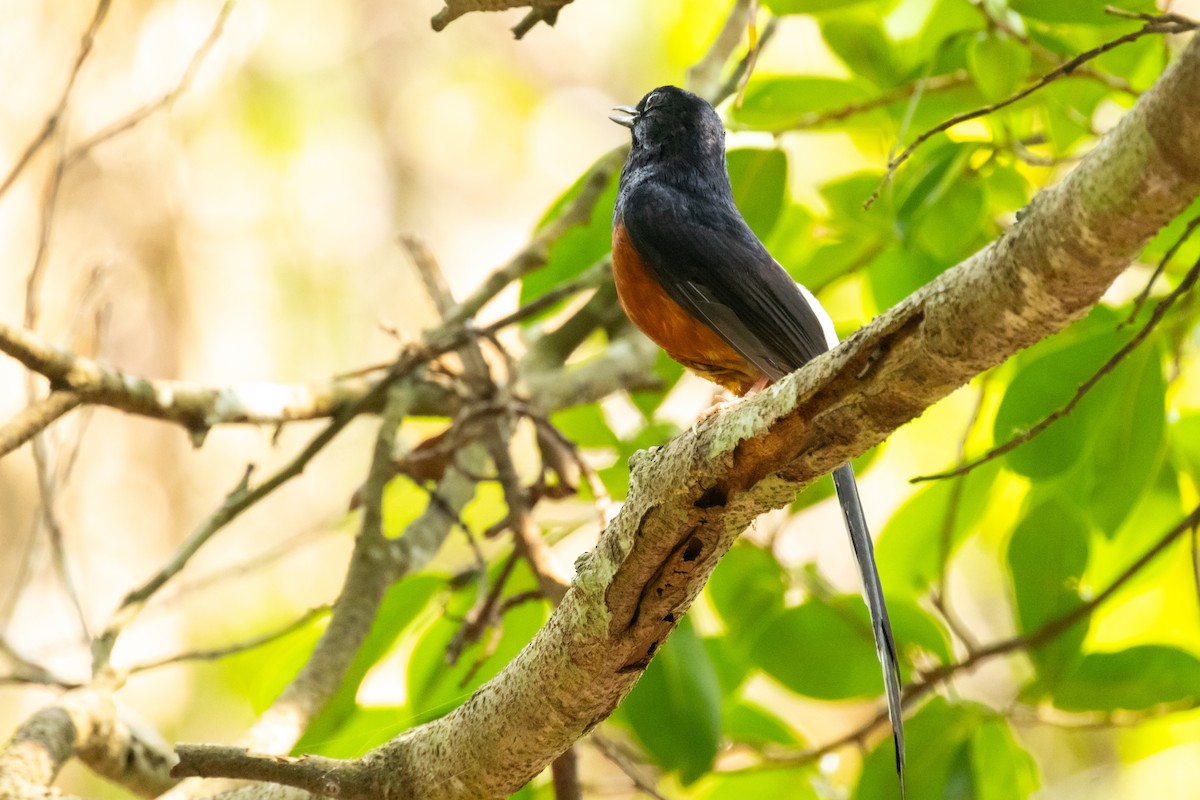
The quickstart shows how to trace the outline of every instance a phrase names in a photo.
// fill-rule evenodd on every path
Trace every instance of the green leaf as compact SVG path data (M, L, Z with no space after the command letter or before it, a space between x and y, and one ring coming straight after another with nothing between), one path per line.
M1032 634L1047 623L1065 615L1080 605L1079 581L1088 563L1089 551L1089 531L1085 521L1066 500L1055 497L1032 508L1016 526L1009 545L1008 554L1020 633ZM1077 657L1087 628L1086 622L1076 624L1035 649L1033 655L1044 683L1051 688Z
M261 713L273 702L307 662L327 622L327 618L318 618L284 637L244 652L234 654L221 660L218 667L221 676L238 697L245 698L255 713Z
M728 633L725 639L742 642L745 647L754 640L758 634L784 607L785 575L771 551L741 541L725 555L707 584L706 591L715 608L725 622Z
M1096 371L1119 345L1110 331L1101 330L1101 314L1094 313L1090 324L1071 330L1066 336L1017 358L1019 371L1008 387L994 421L994 437L997 443L1003 443L1036 424L1067 403L1082 383ZM1043 479L1065 472L1083 457L1087 442L1095 435L1088 412L1095 402L1095 398L1084 398L1073 412L1058 420L1032 439L1007 454L1005 460L1010 469L1033 479Z
M1036 765L1030 754L1021 747L1007 722L1001 718L990 718L982 721L970 739L973 792L971 796L977 800L1022 800L1029 797L1040 787Z
M1003 99L1013 94L1023 83L1029 70L1031 58L1029 48L1001 32L981 33L975 36L967 50L968 65L973 79L985 98L992 102Z
M1155 13L1156 9L1153 0L1009 0L1008 4L1011 9L1028 18L1046 22L1076 25L1130 25L1130 20L1118 16L1105 13L1105 6L1112 6L1126 10L1147 13Z
M765 239L770 233L780 216L786 195L787 173L787 159L785 153L778 149L753 149L743 148L728 151L727 164L736 205L751 228L760 239Z
M316 754L331 758L355 758L388 741L410 726L407 707L367 707L351 704L340 718L336 727L322 734L310 727L292 750L293 754Z
M734 695L749 676L753 668L747 649L736 639L731 639L726 636L708 636L701 639L718 679L722 696L728 698Z
M821 26L822 36L830 48L845 64L853 74L865 78L880 87L891 87L904 77L898 54L878 22L839 16L823 20Z
M665 769L678 772L682 783L690 784L711 770L720 743L721 731L721 694L716 674L704 648L686 616L676 630L656 655L633 690L622 704L619 713L655 761Z
M415 725L444 715L465 701L473 691L500 671L530 640L546 619L548 606L545 602L529 602L518 605L504 615L501 635L492 650L490 644L476 643L465 648L457 663L450 665L447 660L448 648L463 624L462 620L476 601L476 586L471 584L455 592L447 603L444 613L430 624L414 647L407 671L408 700ZM536 588L536 580L522 562L515 569L506 586L508 594ZM489 569L489 580L493 582L500 567L499 562Z
M723 728L725 736L728 740L745 743L758 747L769 744L776 744L788 746L797 746L801 744L799 738L793 729L773 714L757 705L745 700L738 700L728 705L723 715Z
M880 173L871 171L854 173L827 183L820 187L820 192L830 211L830 222L840 228L891 231L891 222L886 214L879 214L878 203L869 210L864 208L864 202L877 188L882 177Z
M877 308L888 309L942 273L951 263L935 258L924 251L907 247L900 243L893 243L873 259L867 269L867 277Z
M1018 168L1008 165L1000 165L993 160L984 175L989 197L994 207L1004 211L1014 211L1028 204L1031 195L1029 182Z
M1086 505L1092 517L1106 534L1113 535L1158 471L1165 431L1165 385L1157 348L1151 343L1146 343L1128 357L1102 383L1106 407L1094 415L1090 457L1085 463L1092 474L1092 489Z
M774 15L805 14L818 14L824 12L840 10L845 8L870 4L876 6L884 5L880 0L764 0L764 4Z
M979 526L984 517L1000 468L998 460L983 464L963 477L935 482L924 487L906 501L891 517L880 533L876 548L877 562L888 599L915 599L924 593L938 578L942 560L951 558L966 537ZM965 482L961 489L955 489L955 481Z
M794 692L819 699L836 700L874 696L881 691L880 667L876 657L869 625L865 626L844 599L833 605L811 601L785 611L774 619L759 638L754 649L754 658L766 673Z
M1200 695L1200 659L1186 651L1162 645L1141 645L1115 652L1087 653L1071 672L1063 677L1054 688L1054 702L1057 707L1070 711L1111 711L1119 709L1139 711L1170 703L1195 702Z
M369 633L353 659L337 692L317 717L313 720L294 749L298 752L313 752L332 757L346 757L357 754L363 731L346 729L347 719L364 715L355 702L358 690L370 669L386 657L399 637L403 635L440 588L446 585L445 578L434 575L414 575L392 585L385 594ZM368 745L379 744L382 739Z
M615 204L619 175L615 173L596 203L587 223L571 229L551 247L546 265L526 275L521 282L520 303L527 303L574 278L611 251L612 210ZM543 223L557 216L578 194L583 182L581 178L552 205ZM525 321L530 325L536 318Z
M798 694L828 700L839 700L880 695L883 689L879 662L876 656L868 612L859 597L837 597L828 603L813 600L778 614L760 635L753 649L753 658L767 674ZM909 646L918 646L946 662L950 657L948 637L928 615L913 603L889 601L889 610L898 649L902 654Z
M726 774L714 773L705 778L703 790L696 796L701 800L745 800L749 798L786 798L790 800L818 800L818 795L812 785L812 769L793 769L735 772Z
M742 105L731 110L732 120L736 123L758 129L777 130L793 127L802 122L810 115L842 108L852 103L865 101L872 97L873 91L870 86L856 81L816 76L774 76L753 79L747 86ZM868 128L872 127L869 120L860 118L847 118L845 124L860 125Z
M685 368L666 355L665 351L659 350L657 354L654 369L654 375L661 383L661 388L650 391L638 391L630 392L630 399L646 418L651 418L685 372Z
M596 447L615 447L619 445L619 439L611 430L598 402L576 406L553 413L550 418L553 425L569 440L579 447L587 448Z
M928 253L935 259L949 266L964 258L982 243L987 213L987 196L985 187L976 175L966 175L953 183L937 203L938 212L925 214L918 220L911 237L915 246Z
M966 35L985 28L985 18L967 2L959 0L918 0L912 5L920 9L929 8L924 23L919 32L914 38L913 47L916 60L922 63L946 51L954 41L964 39ZM949 65L940 65L939 73Z
M381 500L381 508L385 535L389 538L397 538L426 510L429 504L429 492L405 476L398 476L386 483Z
M905 722L907 752L906 771L908 796L912 798L968 798L973 795L952 792L951 788L964 772L971 769L969 740L985 717L977 706L963 702L951 705L944 698L934 697ZM863 800L882 798L899 798L899 788L895 771L894 750L891 736L880 737L864 762L862 774L854 796Z
M1100 101L1111 92L1104 84L1079 78L1068 77L1050 84L1028 101L1043 109L1047 133L1056 153L1061 155L1069 153L1074 145L1081 141L1089 140L1093 137L1091 120Z
M1172 453L1181 470L1188 471L1195 475L1200 475L1200 413L1195 413L1175 420L1171 423L1169 440L1171 444Z

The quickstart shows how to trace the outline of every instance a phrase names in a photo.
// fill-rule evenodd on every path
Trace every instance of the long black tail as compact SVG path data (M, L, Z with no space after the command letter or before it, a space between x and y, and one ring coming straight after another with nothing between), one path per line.
M852 465L844 464L833 471L833 478L858 566L864 598L869 610L877 653L882 666L888 711L894 737L896 766L901 788L901 797L905 797L904 762L905 756L902 715L900 676L896 650L883 592L875 562L873 544L865 519Z

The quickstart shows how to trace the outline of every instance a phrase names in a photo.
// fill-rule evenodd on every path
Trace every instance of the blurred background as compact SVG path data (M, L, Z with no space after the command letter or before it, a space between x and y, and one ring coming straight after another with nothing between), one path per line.
M653 86L681 82L724 22L732 3L712 0L579 0L563 10L555 27L538 26L517 42L509 30L525 13L469 14L435 35L429 24L438 2L238 0L184 92L129 130L93 148L64 172L48 232L41 225L57 154L176 89L222 12L214 0L115 2L75 86L60 132L0 199L0 319L15 325L26 316L29 270L42 257L36 329L45 339L133 374L220 384L249 381L316 382L394 357L399 337L414 337L437 319L396 237L414 233L429 244L460 298L524 244L548 208L595 160L629 136L606 119L611 106L635 102ZM51 430L49 455L59 476L52 522L44 518L29 446L0 461L0 631L8 647L72 680L88 678L88 643L126 592L154 571L188 532L236 486L248 462L262 475L285 462L320 424L290 424L280 431L236 426L216 427L197 450L179 427L100 409L78 410ZM357 525L347 505L367 468L375 423L360 419L297 479L231 525L130 628L113 659L126 665L249 637L335 597ZM1192 797L1200 744L1200 716L1190 711L1130 730L1059 730L1052 722L1016 729L1035 754L1044 797ZM174 741L230 741L252 721L311 645L315 629L274 645L267 673L238 660L164 668L134 676L120 696ZM46 3L0 0L0 174L6 174L58 102L95 4L86 0ZM829 210L837 201L819 188L837 177L880 168L895 143L896 126L821 133L734 131L730 145L785 149L788 154L788 203ZM862 484L877 532L913 491L906 480L954 461L963 431L977 412L976 392L960 392L893 437ZM815 569L840 592L856 593L856 579L835 506L819 502L795 518L781 513L758 522L750 538L767 542L787 569ZM997 544L969 545L950 578L963 620L987 639L1012 632L1004 577L989 565ZM848 70L829 49L815 18L785 17L756 71L844 77ZM1145 625L1197 652L1196 602L1184 582L1143 606ZM879 289L855 279L822 282L822 296L842 329L850 331L887 306ZM995 661L955 685L965 696L1003 707L1030 669L1023 662ZM810 738L875 713L872 703L833 707L792 697ZM0 730L5 735L50 696L49 690L0 685ZM712 388L685 377L661 414L679 428L712 401ZM0 417L9 418L27 404L24 372L12 359L0 357ZM394 663L363 684L363 705L404 702ZM74 764L59 785L67 792L109 797L127 796ZM565 564L596 535L586 502L556 509L582 532L563 552ZM1013 482L995 491L989 513L1011 524L1024 491ZM73 593L65 591L46 539L49 524L61 531ZM823 761L823 797L844 797L846 763ZM1057 169L1023 167L1021 193L1053 180ZM471 560L459 541L440 557L437 567L453 573ZM1177 407L1200 407L1194 376L1178 382ZM629 788L597 767L595 781L616 797ZM694 617L700 631L721 626L703 601ZM482 315L494 319L518 303L509 291ZM1095 112L1101 128L1121 115L1112 104ZM1175 2L1175 11L1200 15L1200 2ZM1157 616L1174 602L1186 609L1177 620ZM1002 227L1020 202L989 216ZM417 442L425 430L418 421L403 434Z

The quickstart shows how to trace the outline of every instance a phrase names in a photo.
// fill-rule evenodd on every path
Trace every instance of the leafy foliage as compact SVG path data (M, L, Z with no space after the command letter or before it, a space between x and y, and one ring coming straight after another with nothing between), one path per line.
M989 658L1024 657L1033 666L998 678L1027 713L1046 707L1090 721L1120 711L1149 712L1200 705L1200 633L1185 571L1142 565L1154 579L1133 579L1070 625L1055 626L1121 577L1194 503L1200 484L1200 385L1195 378L1195 305L1182 304L1124 360L1106 364L1150 319L1145 309L1124 326L1148 269L1137 269L1133 289L1123 286L1071 330L1031 348L927 414L917 454L884 445L857 464L867 480L899 486L922 467L950 468L1024 433L1066 405L1099 369L1106 373L1063 417L1025 443L967 473L901 492L890 519L877 525L879 558L907 683L961 674L979 648L999 643ZM766 0L765 7L783 18L811 14L836 65L825 73L781 72L753 75L741 101L721 108L731 130L728 163L735 199L751 226L791 274L819 294L846 332L882 312L1002 234L1035 192L1096 142L1102 119L1152 82L1164 65L1162 42L1150 37L1121 47L1018 103L933 137L890 179L870 211L862 205L881 182L887 152L952 116L1003 100L1075 55L1135 29L1141 23L1105 12L1112 0ZM865 611L857 597L830 590L821 567L797 570L761 532L729 552L704 593L698 614L684 620L614 717L616 726L684 797L825 797L815 749L843 735L878 703L882 684ZM476 644L452 667L445 655L476 599L474 589L418 575L397 587L347 683L303 744L339 755L395 733L354 698L365 674L388 658L403 657L408 699L382 716L413 724L447 712L505 664L530 638L546 616L544 603L528 603L509 611L489 651ZM910 797L1025 798L1040 786L1038 740L1017 736L1006 709L972 702L966 690L907 703ZM610 496L624 498L632 453L659 444L687 424L670 409L683 371L663 358L656 371L660 387L630 394L624 417L595 402L556 412L549 421L593 461ZM520 299L526 303L576 277L608 254L615 175L591 218L553 246L546 265L522 279ZM855 783L856 798L896 797L891 740L867 728L860 735L871 744L860 773L835 776ZM844 548L839 525L805 515L831 492L821 483L797 499L785 538L821 539ZM1185 598L1186 613L1130 631L1126 609L1161 592ZM1200 251L1200 236L1167 265L1160 286L1176 284ZM1181 218L1147 246L1148 264L1163 256L1184 232ZM799 191L812 163L855 152ZM611 325L589 339L577 357L584 359L619 334ZM580 189L578 182L547 210L543 223L560 215ZM525 573L508 582L509 595L536 586ZM1152 0L1126 0L1117 8L1152 13ZM979 396L976 412L963 414L964 395ZM411 503L396 503L388 515L413 514ZM499 517L499 499L493 496L486 509ZM1181 558L1182 540L1166 549Z

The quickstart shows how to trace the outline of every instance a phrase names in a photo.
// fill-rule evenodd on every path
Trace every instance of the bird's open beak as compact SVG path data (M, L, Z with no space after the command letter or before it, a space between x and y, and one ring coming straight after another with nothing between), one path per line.
M639 113L635 107L629 106L617 106L611 110L621 112L621 114L610 115L609 119L614 122L625 127L632 129L639 115Z

